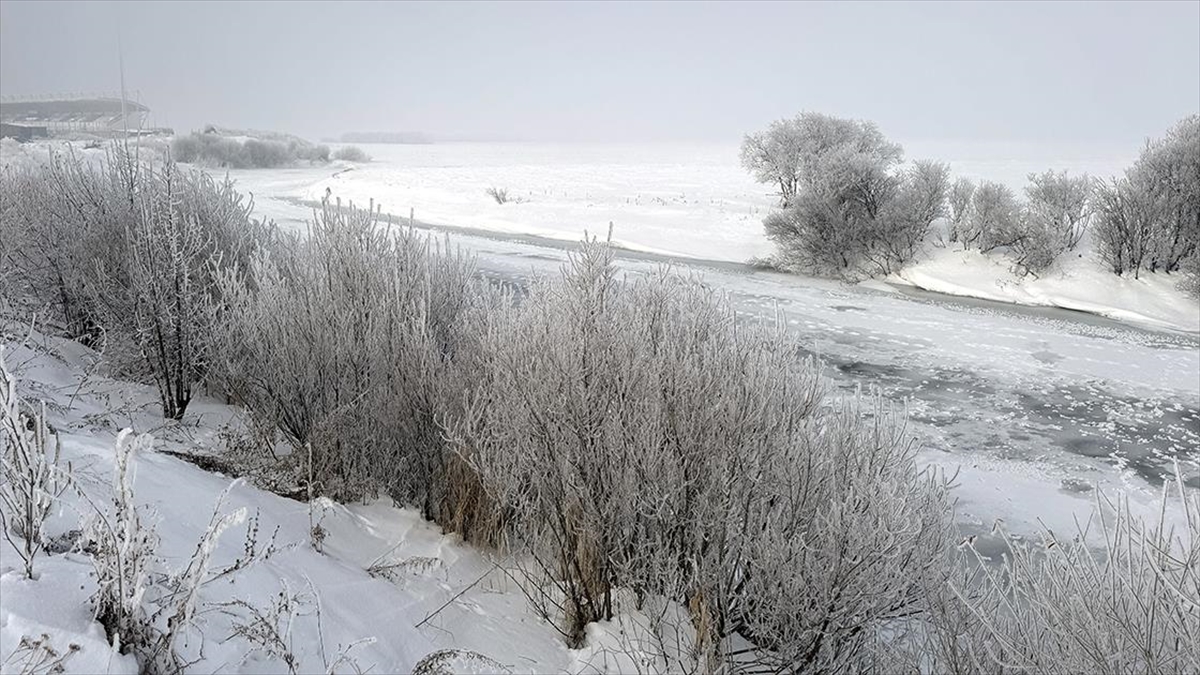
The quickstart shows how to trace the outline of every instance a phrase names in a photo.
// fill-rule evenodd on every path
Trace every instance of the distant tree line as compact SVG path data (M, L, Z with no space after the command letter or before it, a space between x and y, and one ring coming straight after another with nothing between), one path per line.
M400 132L366 131L364 132L348 132L341 135L338 140L343 143L406 144L430 144L434 142L430 135L420 132Z
M322 144L314 144L296 137L276 134L271 137L236 139L209 127L205 130L175 137L171 144L171 152L176 161L204 166L237 169L276 168L303 163L326 163L330 161L330 148Z
M1052 268L1064 254L1077 248L1090 228L1099 257L1116 274L1149 272L1184 273L1186 287L1194 292L1200 284L1200 116L1185 117L1161 139L1148 143L1135 163L1122 177L1105 181L1053 171L1030 175L1022 198L1002 183L985 181L977 185L963 177L951 183L946 164L919 160L904 168L902 147L887 140L873 123L807 112L746 136L741 149L742 164L758 181L777 188L781 207L763 221L768 236L777 246L777 265L803 273L851 279L892 274L913 260L925 242L936 219L949 219L948 239L966 249L1007 254L1016 273L1038 275Z

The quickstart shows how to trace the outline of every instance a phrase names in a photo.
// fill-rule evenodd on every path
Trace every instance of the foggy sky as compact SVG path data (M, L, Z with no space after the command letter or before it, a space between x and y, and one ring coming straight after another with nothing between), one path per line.
M153 110L153 123L186 131L210 122L225 126L288 131L314 138L355 130L422 131L445 137L545 140L728 140L804 109L873 120L892 138L1137 143L1200 109L1200 2L1149 3L829 4L540 3L520 4L319 3L201 4L135 2L0 2L0 95L119 91L118 32L124 56L126 84Z

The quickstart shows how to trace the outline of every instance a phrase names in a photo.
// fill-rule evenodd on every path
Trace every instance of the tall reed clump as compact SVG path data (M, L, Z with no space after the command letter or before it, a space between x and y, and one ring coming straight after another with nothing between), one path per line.
M34 406L20 399L17 389L17 380L5 363L5 346L0 344L0 531L22 560L26 577L34 578L34 558L46 548L46 538L43 528L59 497L66 490L70 477L70 467L61 465L61 442L57 434L52 432L47 422L45 404Z
M1127 500L1112 501L1098 495L1096 516L1067 537L1047 530L1038 541L1013 543L999 565L989 563L968 547L946 577L946 583L934 589L921 640L915 641L910 667L938 673L1039 673L1060 674L1089 672L1122 673L1191 673L1200 670L1200 501L1200 492L1178 479L1164 485L1159 511L1148 519L1133 513Z

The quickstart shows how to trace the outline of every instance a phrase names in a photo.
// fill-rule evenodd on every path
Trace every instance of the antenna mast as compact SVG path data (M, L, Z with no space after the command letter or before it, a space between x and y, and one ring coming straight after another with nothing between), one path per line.
M120 23L118 23L117 31L118 45L119 73L120 77L122 122L126 140L128 137L128 119L126 105L126 88L123 63L123 52Z

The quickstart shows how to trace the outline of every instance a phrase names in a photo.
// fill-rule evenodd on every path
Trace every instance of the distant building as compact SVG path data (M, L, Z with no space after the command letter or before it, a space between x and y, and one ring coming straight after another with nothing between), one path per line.
M130 100L123 101L118 98L95 98L0 101L0 121L7 125L42 128L53 134L67 132L88 132L102 134L132 132L143 128L150 112L148 107Z
M0 138L11 138L21 142L25 142L34 139L48 136L48 131L45 127L16 125L0 122Z

